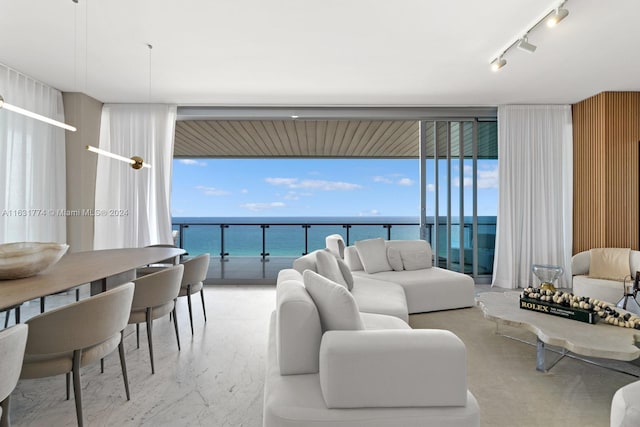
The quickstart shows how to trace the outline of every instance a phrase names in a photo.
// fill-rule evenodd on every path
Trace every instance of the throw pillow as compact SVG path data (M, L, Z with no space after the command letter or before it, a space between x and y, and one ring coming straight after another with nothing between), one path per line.
M368 239L355 242L355 246L366 273L371 274L384 271L391 271L392 269L388 261L386 247L383 238L378 238L374 239Z
M351 294L345 287L330 280L310 270L306 270L303 274L303 279L306 289L316 305L318 310L323 331L334 330L357 330L364 329L364 325L360 316L358 308L355 300Z
M341 259L337 259L337 262L340 269L342 273L344 279L346 283L347 288L350 292L353 288L354 282L354 279L351 271L346 262Z
M347 283L344 278L343 274L338 264L336 257L327 250L321 250L316 252L316 261L317 273L327 278L332 281L344 286L347 287Z
M590 256L589 277L594 278L622 281L630 274L630 248L597 248L590 250Z
M387 256L389 263L394 271L400 271L404 270L401 254L399 249L394 247L387 247Z
M342 259L344 258L344 252L345 246L343 238L340 234L334 234L326 237L325 240L326 248L336 256Z
M422 269L431 268L432 264L431 260L429 257L428 251L425 247L425 249L420 249L404 250L400 251L401 256L403 264L405 270L417 270Z

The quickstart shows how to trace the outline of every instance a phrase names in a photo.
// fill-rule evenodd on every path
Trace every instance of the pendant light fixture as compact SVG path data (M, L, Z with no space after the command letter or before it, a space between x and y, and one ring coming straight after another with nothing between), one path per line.
M75 132L77 129L73 126L64 123L44 116L22 108L11 104L6 102L0 94L0 109L4 109L47 123L70 131Z
M85 148L89 151L93 152L97 154L101 155L125 162L130 164L132 168L138 170L144 168L151 168L150 164L144 162L143 158L139 156L133 156L129 158L116 154L110 152L90 145L87 145ZM150 100L150 91L151 61L151 49L154 47L150 44L146 44L149 50L149 72L148 95Z

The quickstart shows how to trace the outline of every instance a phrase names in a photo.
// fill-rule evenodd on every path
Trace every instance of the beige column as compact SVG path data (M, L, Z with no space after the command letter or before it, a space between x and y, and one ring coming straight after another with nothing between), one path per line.
M93 250L94 223L92 213L95 207L95 186L97 163L97 156L85 150L86 145L98 146L99 141L101 114L103 103L82 93L63 93L63 98L65 114L65 121L77 127L77 132L66 132L66 148L67 242L70 246L69 252Z

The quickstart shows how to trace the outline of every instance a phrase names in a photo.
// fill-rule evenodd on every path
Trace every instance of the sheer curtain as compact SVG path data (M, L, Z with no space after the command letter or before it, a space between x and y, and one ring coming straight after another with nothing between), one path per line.
M505 288L527 287L533 278L530 272L532 264L545 264L560 265L566 270L559 282L560 286L570 287L570 262L572 246L572 130L571 105L512 105L498 107L499 199L493 281L492 285Z
M153 167L135 170L128 164L102 155L98 156L96 187L94 234L94 248L99 249L141 247L151 244L173 244L171 226L170 199L174 133L176 116L176 106L162 105L104 104L102 114L100 136L100 148L126 157L139 156Z
M66 242L66 219L64 211L66 204L65 135L63 129L38 121L4 109L0 110L0 243L28 241ZM6 102L64 122L64 114L62 96L60 92L5 66L0 64L0 93Z

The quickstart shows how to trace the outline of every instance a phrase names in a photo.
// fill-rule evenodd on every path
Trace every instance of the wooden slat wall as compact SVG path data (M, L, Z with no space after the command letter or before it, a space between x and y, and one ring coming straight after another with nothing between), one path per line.
M573 249L574 253L596 247L628 247L639 249L640 212L639 207L640 199L639 182L640 92L605 92L573 105L574 164L574 200Z

